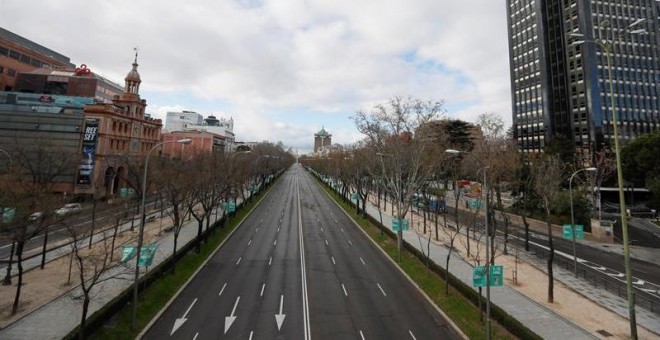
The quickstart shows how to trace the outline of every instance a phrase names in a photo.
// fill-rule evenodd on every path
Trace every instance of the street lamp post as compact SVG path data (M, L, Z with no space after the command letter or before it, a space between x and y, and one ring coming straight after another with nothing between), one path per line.
M577 265L576 246L576 237L574 217L573 197L572 192L572 181L574 176L578 173L582 171L588 171L590 172L597 171L597 168L593 167L586 168L580 169L576 171L570 176L569 183L569 195L570 199L571 219L572 239L573 245L574 265L575 277L579 276L578 275Z
M444 153L455 154L466 154L475 158L482 167L483 171L483 186L485 215L484 218L486 242L486 257L485 261L486 289L486 312L487 316L486 321L487 340L491 340L491 332L490 293L490 237L488 219L488 197L487 174L487 170L490 166L484 166L480 159L472 153L453 149L447 149Z
M618 132L618 117L615 104L614 93L614 88L612 74L612 50L614 46L624 34L635 34L646 33L645 29L631 30L636 26L645 21L643 18L637 20L625 28L616 35L613 34L612 40L594 39L596 40L579 40L572 43L574 45L578 45L587 42L592 42L600 46L604 51L606 56L608 72L610 99L612 111L612 121L614 138L617 174L617 179L620 207L620 215L622 226L624 253L624 263L626 275L627 296L629 313L630 329L632 339L637 339L635 307L630 258L629 239L625 200L620 152L620 146ZM605 20L600 23L600 27L605 27L609 25L609 21ZM570 34L574 37L583 38L584 34Z
M145 221L146 216L145 211L146 195L148 167L148 163L150 155L155 149L164 144L171 143L176 143L187 144L191 143L192 139L181 139L179 140L171 140L162 142L157 144L151 148L145 157L145 162L142 186L141 211L141 221L139 230L138 241L136 252L136 258L133 289L133 302L132 311L131 328L135 330L136 315L137 311L139 268L139 261L141 254L141 249L143 241Z

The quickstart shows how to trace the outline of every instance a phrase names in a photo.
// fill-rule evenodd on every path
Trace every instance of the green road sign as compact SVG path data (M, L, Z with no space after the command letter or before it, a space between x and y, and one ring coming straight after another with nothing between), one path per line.
M147 267L151 265L157 248L158 246L154 244L143 247L140 254L140 258L138 262L138 266L143 267Z
M494 266L490 266L490 286L502 286L503 284L503 266L499 265L492 265Z
M2 212L2 222L10 222L14 219L16 211L16 209L12 207L0 207L0 211Z
M563 235L565 239L572 239L573 237L573 231L570 224L564 224L563 227ZM575 229L575 238L578 239L583 239L584 237L584 229L583 225L574 225Z
M236 211L236 203L234 202L225 202L227 203L223 203L223 210L225 210L227 212L231 213Z
M490 286L503 286L503 266L499 265L490 266ZM486 273L485 266L475 266L473 269L473 287L486 287Z
M472 209L476 209L482 207L483 203L483 200L477 199L471 199L470 202L470 206Z
M136 250L136 246L130 245L124 245L126 246L122 246L122 257L121 262L124 263L128 261L134 257L135 255Z
M409 230L409 222L405 219L401 220L393 219L392 222L392 230L396 232L401 231L399 230L405 231ZM402 229L401 227L402 225Z
M486 278L485 267L483 266L475 266L473 269L473 275L472 286L475 287L485 287L486 285Z
M356 201L358 200L358 195L357 193L353 193L352 195L351 193L351 200Z

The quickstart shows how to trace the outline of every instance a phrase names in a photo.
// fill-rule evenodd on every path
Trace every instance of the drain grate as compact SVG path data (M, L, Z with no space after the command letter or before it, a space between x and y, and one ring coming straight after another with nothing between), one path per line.
M605 337L610 337L614 335L610 333L605 330L599 330L596 332L604 336Z

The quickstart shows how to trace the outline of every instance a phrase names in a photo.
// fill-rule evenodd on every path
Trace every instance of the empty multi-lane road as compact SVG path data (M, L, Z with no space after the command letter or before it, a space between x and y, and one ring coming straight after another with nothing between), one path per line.
M323 192L300 165L295 165L282 177L252 213L199 272L144 335L146 339L174 338L179 339L311 339L443 339L460 337L441 315Z

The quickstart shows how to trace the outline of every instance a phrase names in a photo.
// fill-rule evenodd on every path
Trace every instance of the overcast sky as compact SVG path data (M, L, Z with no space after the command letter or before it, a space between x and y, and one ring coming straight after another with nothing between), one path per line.
M164 120L166 111L192 110L202 114L234 118L237 141L279 141L302 152L308 151L313 143L313 134L324 126L333 136L333 143L350 144L362 138L350 119L357 110L366 110L394 96L410 96L426 100L446 100L447 116L470 121L483 112L497 113L509 126L511 119L510 87L505 3L499 0L220 0L213 1L126 0L0 0L0 26L67 56L77 65L85 64L94 71L122 85L134 58L134 46L139 48L138 69L142 77L141 95L149 105L147 111Z

